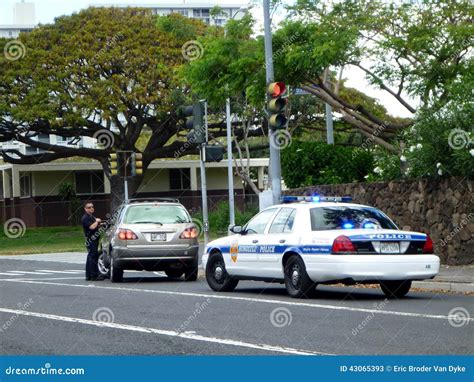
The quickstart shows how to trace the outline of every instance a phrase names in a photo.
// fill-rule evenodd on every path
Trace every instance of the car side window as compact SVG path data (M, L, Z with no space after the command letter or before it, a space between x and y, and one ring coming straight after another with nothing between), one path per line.
M249 221L245 227L247 234L263 234L266 227L271 217L277 209L276 208L272 208L263 211L258 214Z
M293 208L282 208L278 213L275 218L269 230L269 233L290 233L292 232L296 210Z

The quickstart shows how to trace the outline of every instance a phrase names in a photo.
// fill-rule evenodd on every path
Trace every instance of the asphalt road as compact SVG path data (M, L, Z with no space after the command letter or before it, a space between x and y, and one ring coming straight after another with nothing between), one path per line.
M85 282L81 261L70 261L67 255L56 259L49 257L37 262L26 256L14 259L0 258L0 353L12 355L41 354L91 354L339 354L362 355L401 354L472 354L474 349L474 297L465 295L412 292L404 300L387 300L378 289L355 289L320 285L317 297L307 300L296 300L288 297L282 285L257 282L241 282L234 292L215 294L204 281L188 282L167 279L164 275L144 272L125 272L125 281L114 285L107 280L99 282Z

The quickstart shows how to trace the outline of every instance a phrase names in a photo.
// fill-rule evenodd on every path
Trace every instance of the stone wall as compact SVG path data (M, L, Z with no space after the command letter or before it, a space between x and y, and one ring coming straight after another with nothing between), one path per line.
M474 204L473 181L455 178L447 178L439 180L427 179L400 181L313 186L285 191L286 195L308 195L313 194L341 196L351 195L354 203L365 204L379 208L392 218L401 229L429 233L435 245L435 253L440 256L442 263L456 265L474 264Z

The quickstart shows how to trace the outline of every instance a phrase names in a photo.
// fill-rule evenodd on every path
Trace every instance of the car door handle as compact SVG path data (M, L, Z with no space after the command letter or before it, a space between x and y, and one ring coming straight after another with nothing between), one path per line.
M252 239L252 243L258 243L258 240L254 239L253 241Z
M284 243L287 241L285 239L281 239L280 241L279 239L279 243Z

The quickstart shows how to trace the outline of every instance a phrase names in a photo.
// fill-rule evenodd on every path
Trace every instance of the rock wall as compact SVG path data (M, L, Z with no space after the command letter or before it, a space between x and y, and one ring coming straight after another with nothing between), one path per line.
M442 263L456 265L474 264L474 204L473 181L457 178L447 178L438 180L426 179L400 181L313 186L289 190L284 193L290 195L308 195L313 194L342 196L349 195L353 197L354 203L364 204L376 207L385 212L402 229L429 233L435 245L435 253L440 256Z

